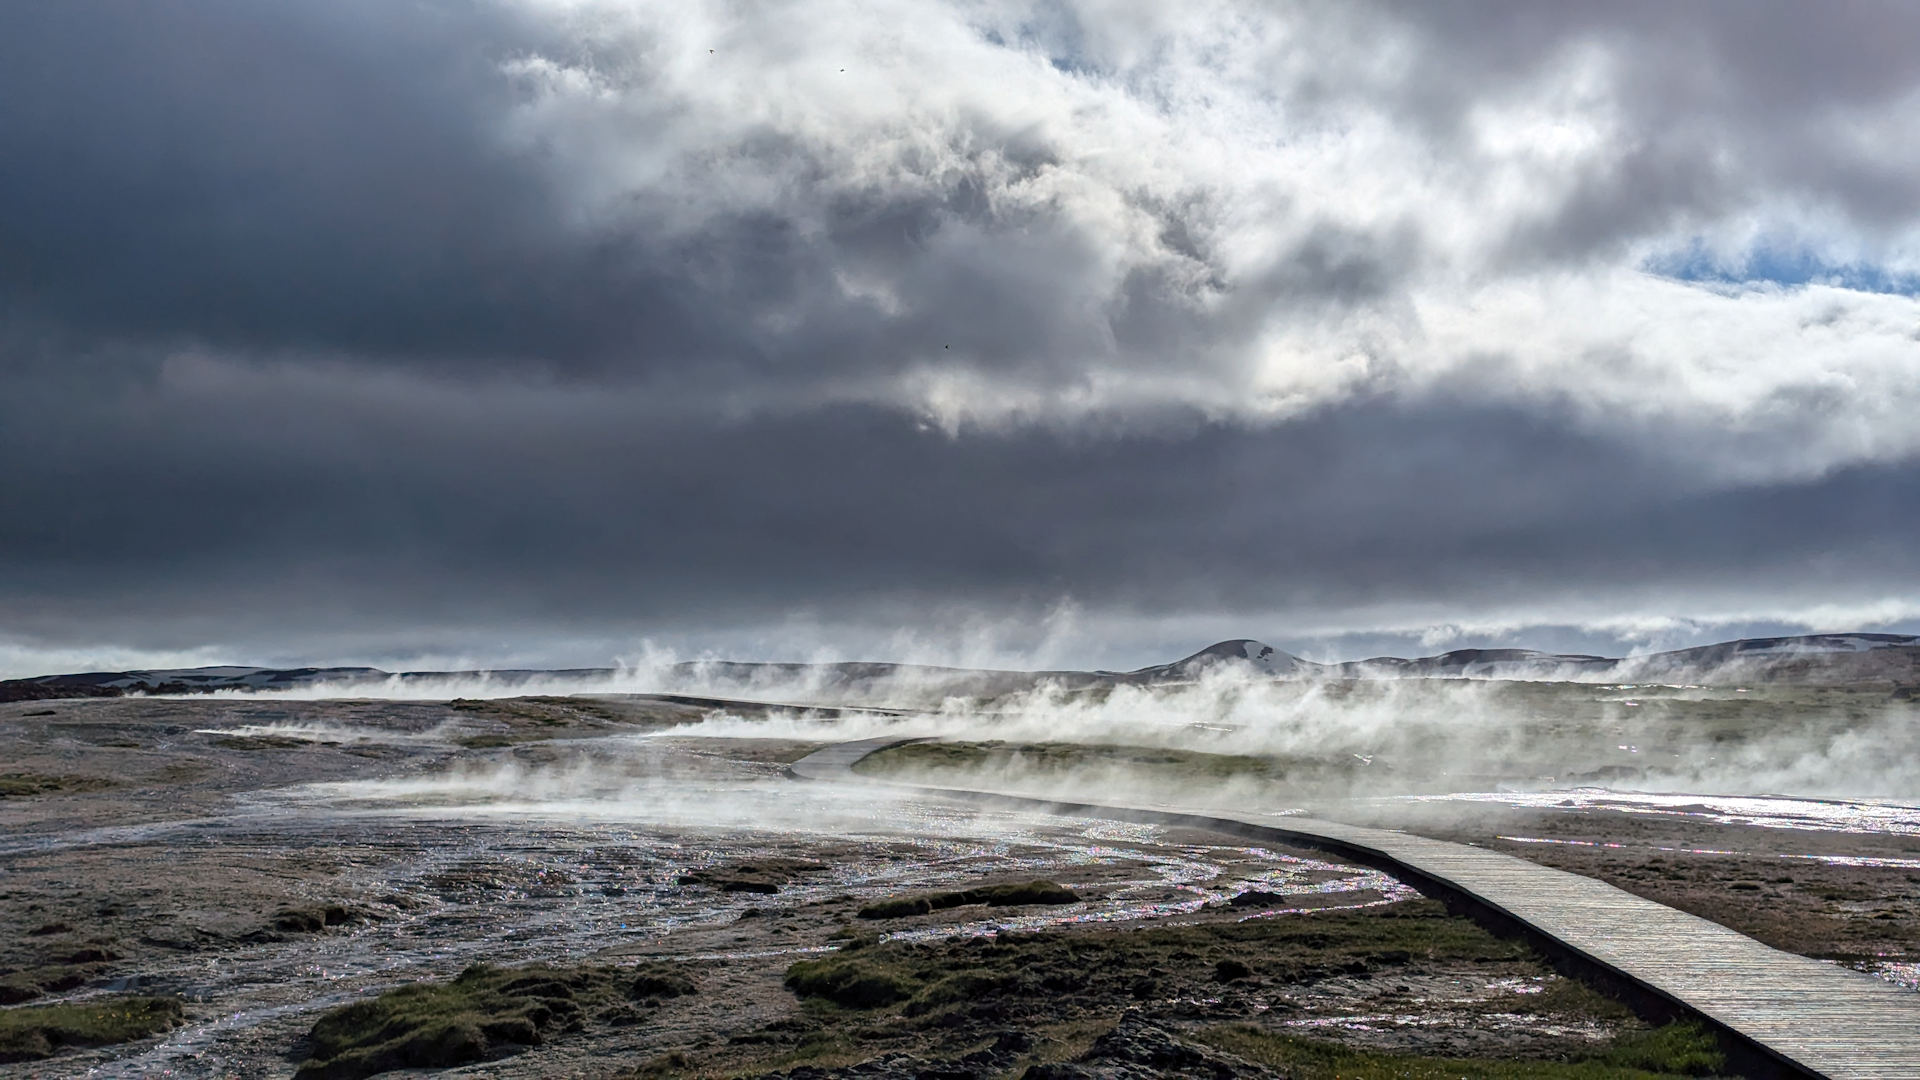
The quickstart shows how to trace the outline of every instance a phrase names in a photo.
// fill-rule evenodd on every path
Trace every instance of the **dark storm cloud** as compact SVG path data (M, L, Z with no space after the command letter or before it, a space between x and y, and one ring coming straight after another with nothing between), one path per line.
M609 637L747 622L776 611L829 609L847 621L879 621L956 602L1009 611L1071 595L1134 611L1239 613L1250 621L1288 610L1324 613L1354 604L1415 606L1462 595L1507 602L1597 588L1727 589L1759 573L1792 577L1798 587L1847 589L1920 570L1904 536L1920 523L1920 470L1857 469L1814 483L1699 495L1628 446L1597 444L1541 418L1463 406L1414 412L1383 402L1357 404L1269 430L1201 424L1151 437L1089 439L1036 430L990 439L951 439L893 413L859 406L725 423L660 417L634 424L628 403L578 400L571 392L492 386L448 397L417 385L392 385L372 395L315 392L303 379L200 372L169 377L158 391L75 403L57 416L6 414L0 453L36 464L0 478L5 504L35 509L0 521L12 630L58 640L99 626L160 647L172 620L254 626L407 625L457 639L459 626L510 626Z
M1145 184L1122 190L1135 209L1160 219L1165 258L1141 260L1110 284L1091 224L994 198L1063 165L1059 136L1010 126L989 112L960 113L947 137L955 158L895 184L836 182L833 148L749 114L721 133L732 174L783 179L788 201L688 215L671 189L634 188L623 215L578 228L579 196L551 134L514 142L505 118L541 91L503 72L517 58L552 56L604 74L633 107L592 138L679 151L691 115L690 89L605 41L531 8L434 4L77 3L11 10L0 43L0 124L12 164L0 177L1 282L12 306L94 332L456 367L502 362L572 373L817 382L896 370L918 358L1069 387L1100 367L1154 368L1176 353L1206 368L1235 365L1273 321L1395 305L1426 257L1420 225L1402 220L1374 233L1306 213L1290 238L1235 274L1216 252L1226 208L1202 176L1172 199ZM1360 79L1345 98L1381 98L1409 117L1438 109L1457 123L1475 104L1527 93L1581 41L1614 45L1630 136L1618 154L1575 177L1542 214L1515 218L1509 249L1542 259L1612 249L1780 180L1844 203L1875 225L1914 216L1911 175L1862 156L1831 123L1833 109L1884 104L1915 88L1911 54L1887 43L1914 39L1920 17L1896 5L1862 5L1835 16L1792 5L1759 11L1630 4L1589 11L1477 3L1396 9L1427 41L1385 86ZM1026 26L1030 42L1112 68L1070 12ZM888 283L885 301L843 288L847 273ZM638 31L636 48L668 49L666 30ZM1434 146L1448 154L1469 137L1454 129Z
M13 165L0 174L0 281L14 310L93 334L268 351L296 349L382 364L590 366L645 341L674 341L683 355L730 333L730 314L702 303L682 277L690 254L632 234L569 236L547 179L529 158L502 145L496 125L515 97L497 66L512 55L553 44L535 25L491 8L466 5L163 3L34 5L8 11L0 34L0 131ZM768 230L747 222L709 257L750 264Z
M690 236L660 237L639 222L582 234L562 221L568 211L534 156L506 144L497 127L517 92L497 67L518 54L557 47L529 21L462 5L171 3L129 6L86 2L10 10L0 37L0 135L11 165L0 176L1 284L14 308L91 332L267 350L299 349L394 364L543 366L566 373L679 369L684 376L716 363L805 379L900 358L904 343L961 347L988 366L1025 363L1086 346L1058 303L1080 273L1076 237L1044 221L1024 221L1000 236L973 181L963 175L938 191L873 191L825 202L818 234L781 215L745 210L711 219ZM808 147L765 131L741 148L740 169L819 171ZM902 296L902 314L886 316L833 290L835 269L884 274ZM778 335L756 333L746 316L775 309L793 314ZM1014 134L983 133L1018 158Z
M0 38L0 128L12 165L0 175L0 234L6 238L5 283L10 301L102 332L324 347L442 351L486 349L507 330L489 315L488 293L508 294L522 277L538 281L540 219L549 216L536 183L481 143L477 118L500 105L501 88L484 70L504 27L442 16L411 4L263 5L211 3L25 5L9 9Z
M11 10L0 35L0 133L13 164L0 175L0 282L14 311L88 334L447 369L515 367L594 377L647 375L684 383L750 375L776 384L829 379L955 347L980 366L1046 377L1055 357L1109 351L1095 323L1066 316L1089 255L1075 232L1045 220L994 221L975 180L962 174L941 188L823 196L810 223L751 208L715 216L687 235L667 236L643 219L583 233L564 222L568 208L535 154L507 145L498 128L517 93L498 65L538 48L573 55L527 20L460 5L173 3L138 5L78 3ZM810 146L763 131L740 147L739 169L818 173ZM1327 249L1317 240L1303 249L1287 288L1316 292L1379 276L1381 269L1338 255L1327 287L1318 282ZM1164 283L1144 270L1129 289L1126 323L1141 347L1160 347ZM885 278L899 299L887 313L834 287L842 269ZM1044 165L1044 148L1023 147L1016 132L979 133L1025 171ZM777 331L755 328L755 315L783 312Z
M1528 290L1792 199L1832 214L1839 245L1916 227L1916 192L1898 107L1920 89L1911 7L1434 4L1247 10L1222 18L936 9L901 43L831 3L808 11L430 3L75 2L0 11L0 375L0 637L167 648L273 639L281 654L339 630L504 642L566 631L605 641L812 612L825 623L907 622L943 605L1019 614L1068 598L1101 613L1312 621L1317 633L1384 619L1396 629L1447 610L1577 616L1697 610L1783 612L1881 597L1913 571L1914 443L1901 402L1920 402L1897 302L1635 291L1601 275L1540 306ZM1560 157L1484 146L1487 110L1535 108L1587 140ZM1562 85L1583 47L1608 57L1599 90ZM1724 341L1777 349L1728 365Z

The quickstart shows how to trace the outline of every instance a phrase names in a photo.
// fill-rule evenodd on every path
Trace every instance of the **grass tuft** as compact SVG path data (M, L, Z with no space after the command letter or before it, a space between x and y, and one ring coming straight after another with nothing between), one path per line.
M542 1043L551 1031L579 1030L588 1011L608 1004L623 1008L622 999L657 999L693 993L694 984L667 966L655 965L633 974L597 967L566 969L539 966L508 969L476 964L448 983L414 983L328 1012L313 1026L309 1037L311 1056L298 1069L295 1080L352 1080L400 1068L444 1068L502 1057Z
M921 981L906 973L891 970L889 966L859 958L834 958L800 961L789 967L784 982L786 987L800 997L820 998L849 1008L865 1009L885 1006L909 999L920 989Z
M37 1060L52 1056L62 1048L111 1045L126 1042L170 1029L184 1019L179 999L156 997L122 997L77 1003L13 1008L0 1011L0 1062L17 1062Z

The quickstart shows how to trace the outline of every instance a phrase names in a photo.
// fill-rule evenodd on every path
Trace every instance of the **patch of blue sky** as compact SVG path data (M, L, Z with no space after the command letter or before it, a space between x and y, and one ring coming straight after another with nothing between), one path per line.
M1055 2L1039 4L1013 27L1012 41L997 28L989 27L983 30L983 39L994 46L1039 52L1056 71L1072 76L1094 76L1106 73L1092 63L1087 52L1084 28L1075 12L1065 5Z
M1685 247L1648 258L1641 267L1648 272L1677 280L1709 284L1741 286L1772 285L1784 287L1823 285L1856 291L1920 297L1920 273L1892 270L1883 266L1863 262L1837 263L1803 246L1761 243L1741 256L1730 259L1697 240Z

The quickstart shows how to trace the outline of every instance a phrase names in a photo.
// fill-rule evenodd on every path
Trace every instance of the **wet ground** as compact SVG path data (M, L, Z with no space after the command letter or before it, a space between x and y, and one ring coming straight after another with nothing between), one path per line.
M0 761L8 761L0 818L0 990L13 1008L141 993L184 998L189 1022L165 1035L122 1046L77 1049L0 1069L21 1076L287 1076L305 1054L305 1033L325 1010L413 980L450 978L472 964L673 962L694 973L701 992L653 1006L643 1021L600 1026L462 1073L510 1076L624 1075L648 1062L684 1060L666 1071L749 1074L793 1061L829 1025L782 983L789 964L874 937L922 959L976 940L1112 940L1115 932L1197 927L1205 942L1075 995L1047 992L1047 1031L1015 1033L1065 1053L1138 1009L1187 1028L1244 1020L1378 1047L1440 1053L1539 1054L1603 1042L1634 1022L1618 1009L1569 993L1542 963L1486 938L1486 953L1423 959L1398 946L1264 974L1220 981L1208 952L1265 926L1414 909L1418 894L1389 876L1296 850L1245 846L1216 836L1094 820L1022 818L876 790L794 782L781 769L820 741L695 737L675 727L704 715L700 706L648 699L411 703L123 699L6 706L0 717ZM861 906L883 897L1041 877L1071 887L1082 900L1061 907L961 908L881 923L855 918ZM944 1034L877 1033L874 1044L918 1049L987 1032L970 1013ZM835 739L834 724L784 725ZM1385 934L1410 922L1352 924Z

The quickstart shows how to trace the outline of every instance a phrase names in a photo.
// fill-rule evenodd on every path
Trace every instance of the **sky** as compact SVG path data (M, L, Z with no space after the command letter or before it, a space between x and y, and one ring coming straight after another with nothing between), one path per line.
M70 0L0 8L0 675L195 663L370 663L394 668L600 664L644 654L1132 667L1248 636L1321 660L1507 644L1619 654L1766 633L1920 628L1920 6L1895 0L1560 3L858 2L660 4L598 0Z

